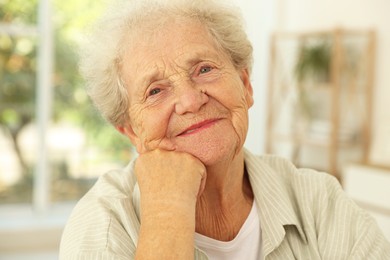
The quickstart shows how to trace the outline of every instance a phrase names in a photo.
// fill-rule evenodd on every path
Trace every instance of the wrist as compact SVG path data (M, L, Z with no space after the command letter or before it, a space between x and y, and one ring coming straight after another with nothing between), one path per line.
M137 248L136 259L170 259L189 259L193 256L194 244L195 222L195 206L191 207L185 207L181 204L174 203L166 204L167 203L156 206L148 207L142 212L142 205L141 208L141 223Z
M195 217L196 201L190 202L192 201L181 201L173 200L169 201L165 200L156 200L144 202L141 197L141 221L155 221L162 220L160 221L171 220L176 220L178 221L182 219L189 220L193 220L195 223Z

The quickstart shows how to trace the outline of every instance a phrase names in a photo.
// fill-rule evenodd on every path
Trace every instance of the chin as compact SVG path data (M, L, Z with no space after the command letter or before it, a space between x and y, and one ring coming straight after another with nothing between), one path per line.
M205 143L201 146L191 147L185 147L188 149L178 149L178 151L186 152L192 155L197 158L206 166L211 166L216 165L220 163L225 163L232 160L236 154L237 150L237 146L236 143L231 143L232 140L228 140L231 142L229 144L225 143L220 143L211 142Z
M231 124L226 124L227 121L222 121L214 127L198 133L182 138L178 138L174 140L174 143L177 151L185 152L190 154L197 158L206 166L210 166L231 161L240 150L241 152L243 143L240 141L244 140L232 126Z

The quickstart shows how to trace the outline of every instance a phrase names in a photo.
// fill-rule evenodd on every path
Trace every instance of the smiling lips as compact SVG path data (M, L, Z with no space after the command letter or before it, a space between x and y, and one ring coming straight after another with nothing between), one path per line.
M198 132L206 129L214 125L219 119L209 119L211 120L206 120L201 122L197 124L195 124L191 126L178 135L179 136L185 136L197 133Z

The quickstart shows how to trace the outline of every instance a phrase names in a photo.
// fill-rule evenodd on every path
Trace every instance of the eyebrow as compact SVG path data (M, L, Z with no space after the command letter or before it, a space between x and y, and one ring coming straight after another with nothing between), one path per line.
M220 62L220 58L217 52L213 51L209 51L211 50L207 48L199 51L193 54L189 57L186 59L185 64L186 67L191 67L196 64L200 62L200 61L213 59L214 60L218 62Z
M189 55L186 54L188 53L184 53L178 57L179 59L184 56L185 57L181 60L184 60L183 64L179 67L187 69L202 61L211 60L215 60L215 62L219 63L221 62L221 58L219 56L217 52L211 51L209 49L205 49L196 52ZM160 67L156 65L152 68L148 69L140 80L140 84L145 88L149 86L152 82L163 79L163 76L160 75L164 73L163 71L158 68Z
M151 69L146 72L145 73L141 79L140 82L144 88L148 87L151 83L158 79L161 72L158 68L158 67L155 66L155 68Z

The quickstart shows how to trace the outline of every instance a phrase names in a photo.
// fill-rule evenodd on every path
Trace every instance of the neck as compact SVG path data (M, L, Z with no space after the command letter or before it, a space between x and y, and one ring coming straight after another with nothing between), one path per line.
M231 160L212 167L207 167L207 183L204 191L197 202L196 211L196 232L221 241L230 241L236 236L246 219L251 209L253 201L253 196L248 177L245 172L243 152L242 151Z

